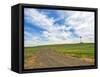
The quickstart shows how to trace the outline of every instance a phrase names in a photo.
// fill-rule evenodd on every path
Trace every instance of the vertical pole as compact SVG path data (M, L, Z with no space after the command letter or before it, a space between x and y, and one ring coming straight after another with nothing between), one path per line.
M82 43L82 37L80 35L80 43Z

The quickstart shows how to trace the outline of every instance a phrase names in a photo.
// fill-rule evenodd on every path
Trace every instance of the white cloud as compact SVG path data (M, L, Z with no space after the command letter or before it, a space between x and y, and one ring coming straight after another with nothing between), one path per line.
M27 47L36 46L44 44L39 40L41 38L34 36L36 35L32 35L32 36L25 40L24 42L24 46ZM27 38L27 37L26 36L26 38Z
M29 23L30 23L34 24L32 25L37 24L35 25L41 28L46 30L42 32L42 36L48 40L49 41L44 42L41 40L42 39L33 35L30 34L32 33L26 33L27 35L32 36L31 40L26 40L25 42L25 46L35 46L39 45L54 44L58 44L71 43L75 43L79 42L79 38L69 38L70 35L71 37L71 32L67 30L70 30L71 28L75 29L77 35L82 36L82 41L85 42L94 42L94 13L92 12L87 12L71 11L58 11L58 12L62 19L63 18L65 19L65 23L62 25L57 24L57 23L55 24L54 22L60 19L53 19L52 17L50 18L46 15L43 13L41 13L34 9L25 9L25 15ZM69 25L71 26L66 26ZM65 31L66 30L68 31Z
M66 19L65 25L66 23L66 25L70 25L71 28L72 26L75 30L77 34L77 35L82 36L82 41L85 42L94 42L94 12L92 12L78 11L74 12L76 11L66 11L64 14L64 15ZM68 15L70 16L67 16Z
M51 27L53 24L54 20L51 18L52 19L49 18L45 15L38 12L37 10L33 9L27 9L26 7L25 12L25 14L27 17L29 21L30 22L34 24L38 24L35 26L38 26L42 28L48 30L53 28Z

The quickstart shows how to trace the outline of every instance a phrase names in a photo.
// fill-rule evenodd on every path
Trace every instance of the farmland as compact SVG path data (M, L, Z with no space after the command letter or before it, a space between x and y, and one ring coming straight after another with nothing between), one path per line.
M24 68L27 69L43 68L58 67L68 67L77 66L81 66L94 65L94 52L95 54L94 47L94 43L78 43L76 44L63 44L47 45L41 46L29 47L25 47L24 50Z

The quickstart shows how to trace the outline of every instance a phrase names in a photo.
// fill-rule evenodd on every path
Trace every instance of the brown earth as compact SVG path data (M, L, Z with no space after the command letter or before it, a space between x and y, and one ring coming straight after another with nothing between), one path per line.
M48 48L41 48L40 50L39 48L39 52L38 50L35 59L34 56L32 57L28 60L26 66L28 67L25 69L30 69L34 68L32 69L39 68L43 68L58 67L66 67L77 66L81 66L94 65L94 62L89 61L85 60L83 60L79 58L68 56L63 55L56 52L55 51L55 50Z

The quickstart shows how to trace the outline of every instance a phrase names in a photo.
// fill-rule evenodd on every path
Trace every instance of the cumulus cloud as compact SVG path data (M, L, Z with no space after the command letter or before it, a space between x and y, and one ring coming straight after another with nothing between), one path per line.
M24 14L25 12L25 15L31 24L32 23L37 25L35 26L39 26L41 28L48 30L52 28L51 26L53 25L54 20L49 18L47 18L47 16L38 12L36 9L25 9Z
M94 12L87 12L81 11L83 12L77 12L73 14L65 20L68 22L65 24L71 24L69 25L73 26L76 31L77 34L82 37L84 43L85 42L94 42Z
M82 38L82 42L94 42L94 13L92 12L87 12L81 11L83 12L77 11L61 11L63 10L56 11L59 16L60 17L55 18L54 19L53 14L52 12L52 17L50 17L49 18L48 13L42 12L40 12L36 9L25 8L24 11L24 16L28 23L30 23L44 30L40 32L42 33L41 34L37 36L32 34L32 33L25 30L24 33L24 39L26 39L25 42L25 46L36 46L41 45L54 44L58 44L75 43L79 43L80 41L80 37L79 39L80 35ZM65 21L63 22L65 23L59 24L59 20L61 21ZM57 22L58 20L58 24Z

